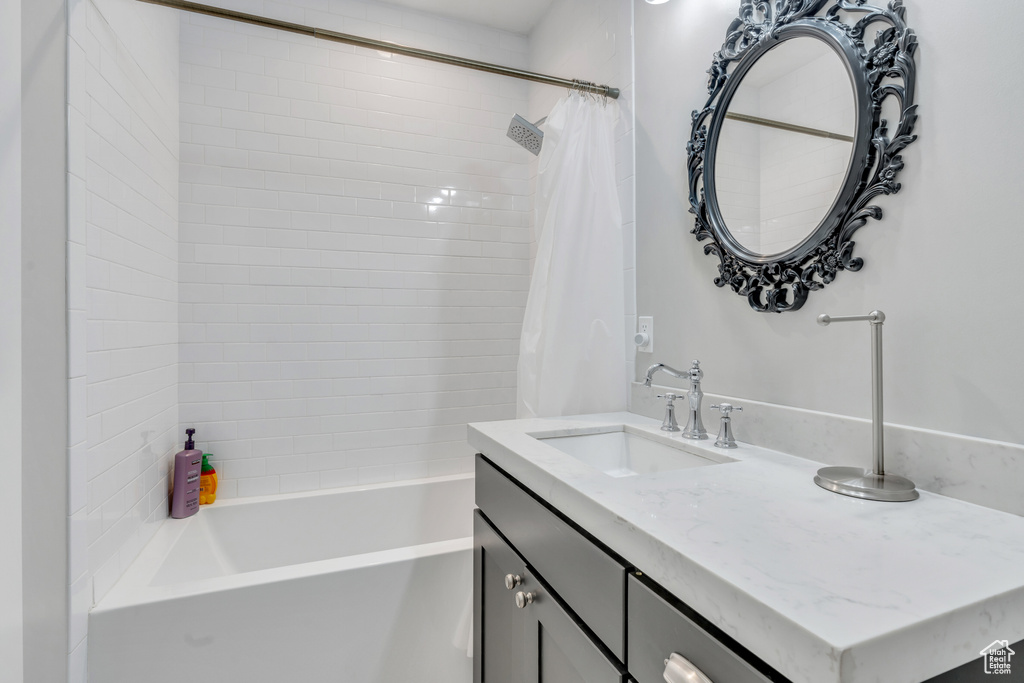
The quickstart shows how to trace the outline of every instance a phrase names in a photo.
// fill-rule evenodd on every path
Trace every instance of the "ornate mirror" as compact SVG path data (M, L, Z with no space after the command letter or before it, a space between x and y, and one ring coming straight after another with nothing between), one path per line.
M878 196L896 193L901 187L895 180L904 163L899 153L917 137L911 134L917 117L914 95L916 36L906 25L902 0L892 0L886 9L869 5L863 0L742 0L738 17L729 26L724 44L709 68L708 99L702 111L693 111L688 163L690 210L695 216L694 236L705 243L704 253L719 257L717 287L728 286L759 312L779 312L801 308L810 292L830 284L840 270L860 271L864 260L854 256L853 234L871 218L881 219L882 210L870 203ZM889 119L897 122L890 135Z

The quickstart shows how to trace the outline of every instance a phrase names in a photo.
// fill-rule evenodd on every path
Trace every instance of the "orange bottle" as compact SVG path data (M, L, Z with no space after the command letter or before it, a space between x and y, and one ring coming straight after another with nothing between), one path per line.
M200 505L210 504L215 501L218 482L218 478L215 468L210 464L208 459L210 454L203 454L201 475L200 480L200 494L199 499Z

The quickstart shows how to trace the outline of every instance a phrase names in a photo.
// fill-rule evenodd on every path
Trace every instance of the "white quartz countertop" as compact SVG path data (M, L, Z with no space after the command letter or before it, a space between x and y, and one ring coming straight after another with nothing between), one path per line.
M922 491L920 499L905 504L865 501L828 492L812 483L819 463L750 445L724 451L713 446L713 440L691 441L659 431L660 422L630 413L470 424L468 442L492 461L795 683L916 683L979 657L982 649L995 640L1017 641L1024 637L1024 518ZM668 438L690 452L729 456L734 462L649 475L610 477L530 435L565 435L625 424L663 440Z

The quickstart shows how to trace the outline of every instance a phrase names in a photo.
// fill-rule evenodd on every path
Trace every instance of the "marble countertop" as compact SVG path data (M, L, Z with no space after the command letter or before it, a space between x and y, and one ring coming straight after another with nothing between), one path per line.
M660 422L629 413L470 424L468 443L795 683L916 683L979 657L982 649L996 639L1014 642L1024 638L1024 518L922 491L920 499L905 504L865 501L828 492L812 483L819 463L746 444L727 452L713 446L713 441L691 441L659 431ZM612 478L530 435L565 435L625 424L658 440L668 439L690 453L732 457L734 462L649 475Z

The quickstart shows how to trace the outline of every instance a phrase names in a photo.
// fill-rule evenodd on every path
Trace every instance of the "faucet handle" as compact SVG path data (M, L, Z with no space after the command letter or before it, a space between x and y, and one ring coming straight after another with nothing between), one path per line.
M742 407L738 407L728 403L720 403L722 404L712 405L711 408L720 410L722 414L720 429L719 434L714 445L720 448L737 448L737 444L733 435L731 421L730 413L734 411L742 411Z
M675 417L675 408L673 401L680 398L686 397L674 393L658 394L657 398L663 398L667 399L667 403L665 407L666 411L661 430L669 432L676 432L681 431Z

